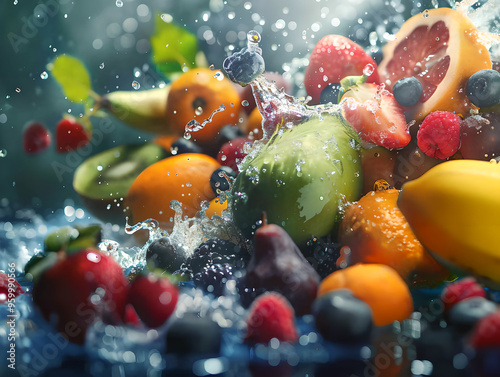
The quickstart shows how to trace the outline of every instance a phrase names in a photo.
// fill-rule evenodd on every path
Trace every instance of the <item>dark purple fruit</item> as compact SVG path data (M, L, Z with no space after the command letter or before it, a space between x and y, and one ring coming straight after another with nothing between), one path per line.
M171 146L171 153L175 155L179 154L188 153L201 153L203 152L201 147L192 141L186 139L182 137L179 137Z
M313 303L312 310L315 320L316 326L320 334L326 339L334 342L349 343L364 343L369 341L371 333L373 327L372 312L371 308L364 302L354 297L351 291L347 290L335 290L327 293L317 298Z
M279 292L289 300L297 315L301 316L310 313L312 304L316 296L320 279L318 274L301 253L299 249L284 229L274 224L269 224L261 227L257 230L253 239L254 247L254 252L247 266L246 274L242 279L239 286L249 292L259 293L263 290ZM243 303L248 304L256 296L252 294L246 294L240 290Z
M224 294L225 285L227 281L233 278L233 267L226 263L222 264L213 264L209 266L202 268L201 272L195 274L193 280L196 286L216 296L220 296Z
M210 178L210 184L213 191L217 196L220 192L224 192L229 190L231 186L230 182L227 178L232 179L236 178L237 174L233 169L228 166L222 166L215 170L212 174Z
M448 319L449 323L463 329L471 329L476 323L478 321L484 317L497 311L497 307L495 303L483 297L472 297L461 301L454 305L450 310L448 314Z
M488 160L500 156L500 113L484 113L479 115L471 116L465 119L462 124L461 135L461 146L460 151L463 157L467 159Z
M180 253L176 247L166 238L161 238L152 242L148 247L146 253L146 260L149 270L160 269L172 273L178 270L183 262L185 262L186 258L183 253Z
M198 273L205 267L215 264L220 264L227 263L232 265L236 268L240 269L244 267L245 262L248 258L246 250L244 250L239 246L227 240L213 238L204 242L193 252L193 254L188 258L187 262L188 266L193 273Z

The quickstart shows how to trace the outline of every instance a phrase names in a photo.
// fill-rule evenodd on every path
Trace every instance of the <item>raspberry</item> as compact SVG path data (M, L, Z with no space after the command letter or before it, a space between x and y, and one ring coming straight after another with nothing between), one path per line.
M268 343L272 338L276 338L280 341L285 342L296 342L298 338L297 330L294 321L295 315L292 307L285 297L275 292L271 292L260 296L256 299L250 310L250 313L247 322L247 330L244 341L248 343Z
M445 159L454 155L458 150L460 146L461 118L455 114L449 112L437 111L427 115L421 125L417 135L417 143L419 148L428 156L439 159Z
M451 284L445 287L442 293L441 298L444 305L445 312L449 312L452 307L459 302L465 299L473 297L485 297L486 293L482 286L479 285L473 277L467 277Z
M470 343L473 347L477 349L481 348L500 347L500 311L498 311L485 317L478 322L475 327L472 334L470 339Z

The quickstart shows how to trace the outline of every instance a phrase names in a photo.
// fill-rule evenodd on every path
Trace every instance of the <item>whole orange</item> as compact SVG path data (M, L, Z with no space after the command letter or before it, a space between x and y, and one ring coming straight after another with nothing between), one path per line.
M162 228L172 229L175 211L170 208L170 202L174 200L182 203L182 210L183 216L193 217L200 209L202 201L209 201L216 196L210 185L210 176L220 165L216 160L209 156L202 154L191 154L187 153L169 157L150 166L141 173L132 184L128 192L126 199L130 219L128 223L135 223L152 218L158 220Z
M339 242L343 246L337 265L346 266L358 263L374 263L385 264L396 270L410 286L431 286L439 283L449 276L449 272L432 258L415 236L407 221L397 206L399 191L395 189L374 190L363 196L359 201L348 206L342 220L339 232Z
M203 68L197 68L184 73L172 83L167 100L167 115L171 130L178 135L183 135L187 124L193 120L201 124L212 117L201 130L191 132L192 141L202 144L206 144L213 141L222 127L226 125L233 125L238 123L241 106L239 95L234 84L219 71ZM218 109L222 110L214 113Z
M374 324L378 326L390 325L394 321L401 321L409 317L413 310L413 303L411 294L407 285L395 270L388 266L381 264L358 264L334 272L329 275L321 282L318 293L318 297L330 291L338 289L347 289L351 290L354 296L368 304L372 308Z

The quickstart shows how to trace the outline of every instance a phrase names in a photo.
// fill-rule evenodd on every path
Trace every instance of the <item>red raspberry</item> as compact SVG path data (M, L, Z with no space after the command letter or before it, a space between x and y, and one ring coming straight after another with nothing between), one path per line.
M421 125L417 134L417 143L419 148L428 156L439 159L445 159L454 155L458 150L460 146L461 122L461 118L457 115L453 113L442 111L437 111L427 115Z
M46 149L51 143L51 136L47 129L43 125L39 123L35 122L30 124L25 128L23 136L23 145L25 153L37 153L42 151Z
M472 333L470 340L470 344L476 349L483 348L500 347L500 310L481 319L476 325Z
M145 275L140 275L132 281L129 293L129 301L132 305L142 321L150 328L156 328L161 326L171 315L174 311L177 304L179 293L178 288L169 281L169 279L163 277L161 278L152 273Z
M448 312L453 306L459 302L472 297L485 297L486 293L482 286L477 283L475 279L471 277L467 277L451 284L447 285L442 292L441 299L444 305L445 312Z
M89 132L85 129L83 125L74 118L68 117L61 120L58 124L56 130L56 149L58 153L65 153L82 147L89 143L90 139Z
M284 296L274 292L264 294L257 298L251 307L249 316L247 320L247 330L244 341L250 343L263 343L267 344L272 338L276 338L280 341L285 342L296 342L298 339L297 331L294 320L295 316L293 309Z

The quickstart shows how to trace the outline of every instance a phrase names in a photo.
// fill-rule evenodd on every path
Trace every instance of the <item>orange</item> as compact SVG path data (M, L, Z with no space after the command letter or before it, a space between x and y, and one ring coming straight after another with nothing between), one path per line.
M220 165L216 160L209 156L202 154L191 154L187 153L169 157L151 165L142 172L131 185L126 198L130 220L130 224L153 218L159 221L160 226L168 230L172 229L175 211L170 208L170 202L174 200L182 203L182 216L192 217L200 210L202 201L210 201L215 195L210 185L210 176Z
M247 122L245 126L245 133L250 136L252 136L256 140L262 139L263 135L262 128L262 124L263 118L257 107L255 107L250 114L248 118Z
M337 265L346 266L358 263L370 263L385 264L395 269L411 287L436 285L448 277L449 272L430 256L415 236L408 223L396 204L400 192L395 189L377 190L368 193L357 202L348 206L341 223L339 233L339 242L343 246Z
M211 199L209 208L205 211L206 216L211 219L214 215L221 217L222 213L222 211L226 209L227 207L227 200L223 203L221 203L220 198Z
M334 272L329 275L321 282L318 293L319 296L336 289L347 289L351 290L354 296L368 304L372 308L374 324L378 326L383 326L391 324L395 321L401 321L409 317L413 310L413 303L411 294L407 285L395 270L388 266L381 264L358 264Z
M213 115L212 121L208 122L201 130L190 133L193 141L203 144L211 143L216 137L220 129L226 125L233 125L238 123L241 106L238 92L232 82L219 71L203 68L197 68L184 73L172 83L167 100L167 115L172 132L183 136L187 124L193 120L201 124ZM224 110L214 113L223 105Z
M378 68L379 73L390 89L400 78L414 76L423 84L423 93L418 103L412 107L407 109L407 115L419 122L429 113L435 111L447 111L465 115L472 106L466 95L465 88L467 81L472 74L483 69L491 69L491 60L487 48L481 42L480 33L468 17L459 11L448 8L440 8L429 10L414 16L405 22L393 39L383 47L384 58Z

